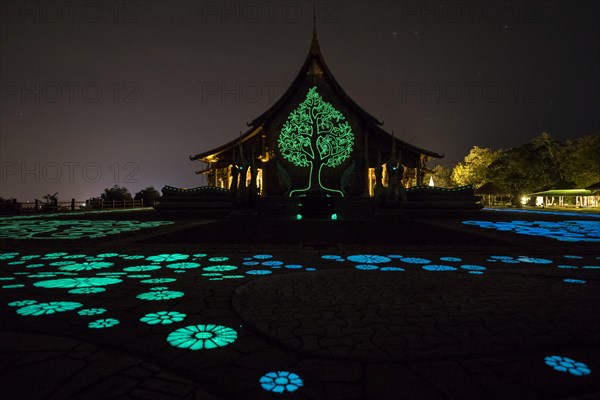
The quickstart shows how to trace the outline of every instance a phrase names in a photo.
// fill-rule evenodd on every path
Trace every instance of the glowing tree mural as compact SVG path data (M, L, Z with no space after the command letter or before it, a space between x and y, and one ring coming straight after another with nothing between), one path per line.
M339 166L350 157L354 143L354 134L350 125L342 113L334 108L331 104L323 100L316 87L312 87L308 92L305 100L294 110L289 115L280 132L278 143L279 148L283 157L296 166L310 169L307 188L292 190L289 195L304 195L315 192L313 185L318 184L319 190L325 194L337 193L343 197L343 191L325 187L320 180L323 167L335 168Z

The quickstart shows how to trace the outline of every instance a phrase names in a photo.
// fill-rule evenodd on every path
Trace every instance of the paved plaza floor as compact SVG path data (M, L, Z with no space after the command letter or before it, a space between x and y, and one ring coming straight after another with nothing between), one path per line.
M272 221L253 216L211 220L192 215L165 214L146 210L95 214L72 214L36 217L0 217L0 383L2 399L419 399L600 399L600 214L542 213L495 210L467 213L428 213L382 214L371 220L308 220Z

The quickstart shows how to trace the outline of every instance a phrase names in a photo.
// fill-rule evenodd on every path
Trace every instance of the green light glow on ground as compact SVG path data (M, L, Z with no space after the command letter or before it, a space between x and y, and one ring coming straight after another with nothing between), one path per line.
M219 325L208 324L206 325L194 325L181 328L171 333L167 338L168 343L175 347L192 350L212 349L225 346L234 342L237 338L237 332L231 328Z
M170 221L149 221L145 222L133 221L99 220L95 221L89 220L44 220L24 219L6 220L0 220L0 238L13 239L66 239L99 238L114 234L135 231L141 229L157 227L174 223Z

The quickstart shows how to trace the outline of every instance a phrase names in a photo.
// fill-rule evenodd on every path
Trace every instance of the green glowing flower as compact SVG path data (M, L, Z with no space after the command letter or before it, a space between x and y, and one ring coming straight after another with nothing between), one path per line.
M215 272L232 271L237 269L238 267L231 265L213 265L215 266L210 266L203 268L204 271L211 272Z
M161 254L147 257L146 260L157 262L168 262L184 260L188 258L189 256L187 255L175 253L176 254Z
M5 260L15 258L20 253L16 252L12 252L10 253L0 253L0 260Z
M105 277L93 277L89 278L68 278L40 281L33 284L37 287L52 288L77 288L99 286L103 286L121 283L122 281L121 279Z
M124 268L123 271L132 272L139 272L156 270L161 269L161 265L142 265L140 266L133 266Z
M155 279L150 279L139 281L142 283L152 284L156 284L171 283L176 281L176 278L153 278Z
M202 258L207 256L207 254L203 253L196 253L198 254L193 254L193 257L198 258Z
M79 315L84 316L90 316L102 314L106 312L106 309L102 308L90 308L88 309L83 309L79 311L78 312Z
M64 312L73 310L82 306L82 304L77 302L50 302L46 303L40 303L28 305L20 308L16 311L19 315L28 316L36 316L47 315L56 313L60 312Z
M31 264L26 266L26 268L39 268L44 266L44 264L40 264L42 263L38 264Z
M167 287L162 286L160 287L153 287L148 290L155 291L159 291L166 290L169 288Z
M62 266L71 265L77 263L74 261L55 261L57 262L52 262L48 264L51 266Z
M1 287L4 289L8 289L21 288L25 286L24 284L14 284L10 285L5 285Z
M183 296L184 294L183 292L175 291L170 291L164 290L162 291L154 291L143 293L137 296L138 299L151 301L168 300L178 298Z
M82 262L84 263L79 263L63 266L58 269L68 271L86 271L99 269L108 268L115 264L111 262Z
M155 313L151 313L147 314L139 320L150 325L154 325L158 324L165 325L183 321L186 316L186 314L181 313L173 311L159 311Z
M200 267L201 264L193 262L182 262L180 263L167 264L166 266L167 268L176 269L192 269Z
M14 306L21 307L35 304L38 302L35 300L21 300L17 301L14 301L10 303L7 304L10 306Z
M117 253L102 253L97 255L98 258L110 258L119 256L119 254Z
M82 287L84 288L79 288L70 290L67 292L74 294L93 294L103 292L107 289L100 287Z
M218 325L208 324L206 325L194 325L181 328L169 334L167 339L168 343L175 347L192 350L211 349L225 346L234 342L237 338L237 332L231 328Z
M63 252L58 252L56 253L49 253L45 255L44 256L42 259L47 259L45 260L52 259L56 259L64 256L68 254L69 253Z
M90 322L88 325L89 328L96 329L109 328L114 326L120 323L119 320L111 318L106 318L108 319L101 319L94 321Z
M208 259L208 261L213 262L220 262L229 260L229 257L212 257Z

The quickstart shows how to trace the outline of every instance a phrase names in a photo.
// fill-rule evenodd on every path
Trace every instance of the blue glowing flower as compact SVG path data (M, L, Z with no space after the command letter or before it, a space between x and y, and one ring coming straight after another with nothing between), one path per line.
M421 267L428 271L442 272L445 271L455 271L458 269L456 268L451 266L443 265L425 265Z
M379 255L362 254L360 255L352 255L347 257L347 260L357 263L362 264L371 264L386 263L391 261L391 259L387 257Z
M405 269L400 267L384 267L380 268L380 271L405 271Z
M462 260L461 258L453 257L440 257L441 262L442 261L449 262L461 262Z
M245 274L254 275L265 275L270 274L273 272L269 270L249 270L245 272L247 273Z
M459 268L471 271L482 271L486 270L486 268L482 266L476 265L463 265Z
M253 266L258 265L261 263L257 261L246 261L242 263L243 265L248 266Z
M261 265L274 267L276 266L280 266L284 264L283 262L279 261L266 261L261 263L263 264Z
M284 268L289 269L302 269L303 267L302 265L290 264L284 266L286 267Z
M422 258L410 257L404 257L400 259L403 262L413 264L427 264L431 262L430 260Z
M563 372L567 372L571 374L576 376L580 376L589 375L591 372L590 368L585 364L566 357L554 355L545 358L545 363L549 366L558 371Z
M581 284L585 284L586 282L585 280L577 279L573 279L569 278L567 279L563 279L564 282L569 283Z
M265 254L256 254L258 255L254 255L253 258L258 259L269 259L273 257L273 255Z
M359 270L377 270L379 267L375 265L371 264L359 264L361 265L356 265L355 268Z
M295 391L303 386L303 381L297 374L286 371L277 371L275 372L270 372L262 376L259 381L263 389L267 391L276 393L291 392Z
M552 260L545 259L539 258L525 257L527 256L521 256L517 258L518 261L526 263L543 264L551 264Z
M331 260L339 259L341 257L338 255L322 255L321 257L322 259Z

